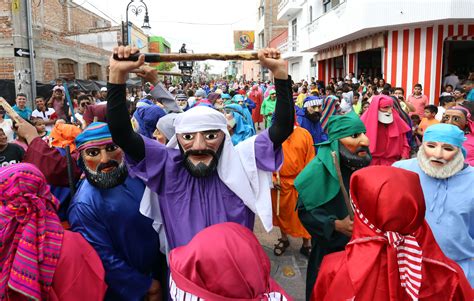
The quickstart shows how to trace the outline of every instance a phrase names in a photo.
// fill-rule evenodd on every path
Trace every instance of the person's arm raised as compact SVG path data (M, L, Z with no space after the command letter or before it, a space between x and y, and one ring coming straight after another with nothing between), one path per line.
M138 61L134 62L130 61L118 61L113 58L113 54L117 54L119 58L126 58L131 54L138 52L138 48L127 46L115 47L112 55L109 60L110 66L107 101L107 122L114 142L128 155L137 162L142 160L145 156L145 147L143 139L140 135L134 132L130 121L130 117L126 105L126 81L129 71L140 67L144 62L144 55L141 55Z
M291 84L291 79L288 75L286 62L280 58L280 52L277 50L272 48L260 49L258 55L261 65L268 68L273 73L275 80L275 86L277 98L274 114L274 121L269 129L269 136L274 145L274 149L278 149L285 140L290 136L293 131L295 114L294 111L294 104L292 99Z

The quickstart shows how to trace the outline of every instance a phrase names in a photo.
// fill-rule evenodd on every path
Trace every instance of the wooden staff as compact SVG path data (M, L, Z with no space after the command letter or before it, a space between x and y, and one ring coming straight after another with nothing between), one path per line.
M145 62L151 63L162 62L192 61L217 60L221 60L225 61L230 60L258 60L258 56L257 52L236 52L232 53L204 53L200 54L188 53L145 53ZM117 60L133 61L137 61L141 53L131 54L127 59L121 58L123 59L118 58L117 54L114 54L114 59Z
M17 123L19 123L23 120L22 119L19 115L10 105L3 97L0 97L0 105L4 108L6 112L10 117L11 119Z
M72 199L75 193L75 184L73 170L73 163L71 155L70 146L71 145L67 145L65 146L66 156L67 168L68 180L70 191L70 199Z
M277 190L277 216L279 216L280 212L280 207L281 189L281 180L279 171L277 171L276 173L277 185L280 187Z
M178 76L184 76L184 74L178 72L164 71L157 71L157 74L160 75ZM130 73L140 73L143 71L140 69L134 69L130 71L128 72Z
M337 157L336 152L332 151L331 153L336 170L337 176L338 176L338 180L343 197L351 220L353 220L354 214L350 201L348 193L344 185L342 175L339 164L339 161Z

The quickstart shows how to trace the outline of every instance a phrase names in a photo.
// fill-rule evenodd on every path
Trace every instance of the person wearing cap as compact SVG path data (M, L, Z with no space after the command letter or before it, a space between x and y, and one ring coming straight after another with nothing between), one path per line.
M174 249L170 254L170 294L173 301L199 300L218 301L229 301L233 300L250 301L290 301L294 300L270 277L271 264L269 259L255 235L248 229L236 223L227 222L211 226L198 233L187 245Z
M200 88L196 90L195 95L196 101L201 99L205 99L207 97L207 93L206 92L203 88Z
M355 172L351 177L350 186L351 202L354 209L354 224L352 237L344 251L331 254L324 258L314 290L312 300L324 301L357 300L367 301L371 300L410 301L420 300L445 301L458 301L473 300L472 290L461 268L444 254L440 248L438 238L434 236L425 220L425 212L429 211L429 204L425 202L419 176L413 172L388 166L372 166Z
M317 156L301 171L294 181L294 185L298 193L297 211L301 222L312 237L312 247L308 263L306 283L306 300L310 299L311 293L318 274L319 267L324 256L333 252L342 251L352 235L352 226L341 185L347 190L349 189L349 180L354 171L369 165L371 160L371 156L369 148L369 140L365 134L366 128L359 118L353 111L345 115L334 115L328 118L327 126L328 140L319 144ZM334 160L338 160L342 179L342 183L340 183L337 169Z
M58 120L59 119L68 120L67 115L68 110L67 108L65 94L65 88L62 86L55 86L53 89L53 93L51 97L48 101L47 105L52 107L56 113L51 116L56 116Z
M280 168L282 161L281 145L293 131L294 117L293 105L290 96L291 79L287 72L287 67L278 50L269 48L260 50L258 55L262 66L268 67L275 74L278 98L275 113L275 122L269 129L247 139L234 146L228 130L226 117L221 112L205 105L196 106L178 115L174 121L175 134L166 146L133 132L129 122L125 104L125 83L128 72L143 65L145 56L140 55L139 60L135 62L110 59L109 96L107 103L107 118L114 141L126 152L126 161L131 174L142 179L149 188L158 195L158 203L148 204L160 207L170 250L185 245L201 230L211 225L231 221L252 229L257 214L268 232L272 227L272 208L270 200L271 180L272 172ZM120 57L127 57L131 53L136 53L139 49L120 46L113 50Z
M189 107L188 98L185 93L180 93L175 96L175 98L178 106L182 111L186 111Z
M463 269L471 285L474 286L474 201L474 167L465 164L466 151L463 146L465 139L463 131L454 125L441 123L430 126L425 132L422 145L417 154L417 158L397 162L392 165L415 172L419 175L424 194L427 209L426 218L441 249L449 258L457 262Z
M108 93L107 87L102 87L100 90L99 98L97 100L98 103L105 101L107 97L107 93Z
M106 282L108 286L105 300L141 300L166 294L165 276L166 270L166 264L163 255L157 251L159 247L158 235L152 228L153 221L139 213L140 202L145 188L144 184L140 179L130 177L124 161L124 152L113 142L107 124L102 122L93 122L75 140L79 155L78 164L85 173L86 178L81 184L71 202L68 212L69 222L73 231L81 233L97 252L102 261L106 274Z
M297 120L299 125L303 128L307 130L311 135L313 140L313 144L318 144L327 140L327 135L324 131L322 127L320 122L323 99L317 96L307 96L303 103L303 110L297 110Z
M168 89L168 92L173 96L175 96L177 94L177 90L174 86L170 86Z

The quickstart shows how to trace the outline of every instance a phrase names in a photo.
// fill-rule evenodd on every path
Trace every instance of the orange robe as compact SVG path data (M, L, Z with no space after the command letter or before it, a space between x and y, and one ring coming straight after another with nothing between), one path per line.
M285 233L294 237L300 237L310 239L310 235L302 225L298 217L296 206L298 195L297 191L294 186L294 181L296 177L313 158L315 154L312 137L307 130L296 126L293 132L282 145L284 157L283 165L280 171L281 190L280 195L280 209L279 216L277 216L277 190L272 188L273 220L273 224L279 227ZM275 173L273 179L276 184L276 175Z

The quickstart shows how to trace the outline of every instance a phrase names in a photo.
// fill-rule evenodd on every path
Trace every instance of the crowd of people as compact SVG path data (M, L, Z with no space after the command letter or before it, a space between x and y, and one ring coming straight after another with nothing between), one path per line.
M277 49L261 49L258 54L260 64L272 71L273 81L217 81L181 84L160 83L155 69L144 65L144 55L136 61L125 60L138 49L120 46L113 49L120 61L111 57L108 84L98 92L86 91L69 96L59 79L50 98L36 97L34 111L27 107L26 94L17 94L12 114L0 107L0 181L1 265L0 296L4 300L294 300L271 276L271 262L253 232L257 215L267 232L276 226L281 233L272 250L277 259L290 247L289 236L301 239L300 253L307 257L306 300L473 300L474 259L474 77L461 81L452 72L445 80L438 107L430 103L419 83L408 96L402 87L393 87L381 78L349 75L325 83L315 80L294 82ZM128 74L137 70L144 83L141 93L126 89Z

